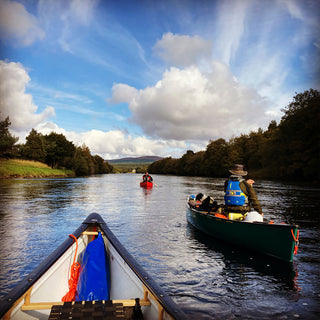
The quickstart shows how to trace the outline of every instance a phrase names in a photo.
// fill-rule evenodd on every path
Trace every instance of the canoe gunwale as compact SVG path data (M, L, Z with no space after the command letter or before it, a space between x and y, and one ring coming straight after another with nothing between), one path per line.
M95 213L91 213L85 220L72 234L77 238L79 238L83 232L91 226L98 226L111 244L121 257L129 266L140 280L150 294L148 297L154 299L156 303L166 310L174 319L185 319L185 315L164 291L139 264L120 242L112 232L99 214ZM25 277L7 294L0 300L0 320L9 311L13 309L17 301L21 301L21 299L25 297L27 292L31 290L33 286L63 255L74 243L74 240L70 237L69 237L42 262L30 273Z
M212 217L213 219L227 221L225 222L229 221L233 223L238 223L243 224L243 223L247 224L260 225L265 225L269 224L267 222L263 222L257 221L249 222L238 220L231 220L226 217L225 219L223 218L218 217L214 216L214 212L201 211L187 204L187 208L192 211L198 214L200 214L204 216ZM286 228L290 227L291 228L299 228L299 225L290 224L278 223L272 223L272 225Z
M182 311L177 309L177 305L173 303L170 297L165 292L140 265L127 250L116 237L113 233L105 223L101 223L102 229L113 246L118 252L129 266L136 274L143 284L144 284L148 291L150 291L154 298L161 297L161 299L156 300L166 308L164 309L170 310L174 316L179 315L180 311L183 316Z
M30 273L24 278L6 295L1 299L0 310L0 319L7 313L17 300L24 296L27 291L34 285L47 270L51 268L67 250L73 245L74 241L72 238L69 237L56 249L42 262ZM77 239L86 228L85 224L81 224L79 228L74 231L73 235L74 235Z

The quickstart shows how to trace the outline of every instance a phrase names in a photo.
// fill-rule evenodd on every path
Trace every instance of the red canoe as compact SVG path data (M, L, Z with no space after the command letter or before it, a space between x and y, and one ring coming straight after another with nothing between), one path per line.
M153 182L149 181L141 181L140 184L141 187L146 188L152 188L153 186Z

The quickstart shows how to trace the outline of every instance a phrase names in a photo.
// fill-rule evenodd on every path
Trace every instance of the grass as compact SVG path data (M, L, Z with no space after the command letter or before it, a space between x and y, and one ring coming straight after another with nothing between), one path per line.
M27 160L11 159L0 159L0 178L33 178L56 177L67 177L74 176L73 171L69 170L53 169L45 164L40 162Z

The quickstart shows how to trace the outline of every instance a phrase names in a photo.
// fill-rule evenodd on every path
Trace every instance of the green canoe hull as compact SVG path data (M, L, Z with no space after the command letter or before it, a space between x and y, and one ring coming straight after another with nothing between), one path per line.
M211 236L225 241L232 244L243 247L250 250L286 261L292 262L295 248L298 230L298 226L285 224L272 224L261 222L247 222L220 218L211 213L203 212L199 211L192 207L188 206L187 211L187 219L189 223L197 229Z

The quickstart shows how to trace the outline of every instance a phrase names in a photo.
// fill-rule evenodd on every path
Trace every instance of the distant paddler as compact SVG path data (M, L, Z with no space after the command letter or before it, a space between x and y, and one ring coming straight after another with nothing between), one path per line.
M143 182L147 182L145 181L152 182L153 180L153 179L148 173L147 171L143 176L142 178Z

